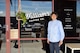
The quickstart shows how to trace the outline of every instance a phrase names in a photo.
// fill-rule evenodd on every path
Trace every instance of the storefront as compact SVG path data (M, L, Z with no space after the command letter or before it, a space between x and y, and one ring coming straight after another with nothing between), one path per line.
M11 46L11 41L17 40L17 42L16 43L18 48L16 49L18 49L17 53L21 53L21 41L32 41L32 42L36 40L36 41L40 40L42 43L42 44L44 43L46 48L46 52L44 53L49 53L49 44L48 46L46 39L47 41L47 25L50 20L50 15L52 11L54 11L58 13L59 15L58 19L62 21L65 32L65 38L64 43L61 47L61 49L64 53L64 48L66 43L80 43L80 39L79 39L80 37L79 32L80 34L79 27L80 29L79 24L79 20L80 14L79 16L80 12L79 9L80 1L78 0L49 0L51 1L46 0L42 1L44 0L38 0L40 1L34 0L14 0L16 1L10 0L5 0L6 6L6 15L3 17L5 17L6 31L6 53L10 53L12 52L11 48L12 44ZM18 20L17 21L15 16L17 12L17 11L21 10L25 12L26 12L27 21L25 25L21 26L23 25L21 25L22 21ZM18 36L13 37L13 33L12 35L13 31L15 36L16 35ZM14 11L12 15L11 10L13 10ZM16 29L16 33L15 31Z

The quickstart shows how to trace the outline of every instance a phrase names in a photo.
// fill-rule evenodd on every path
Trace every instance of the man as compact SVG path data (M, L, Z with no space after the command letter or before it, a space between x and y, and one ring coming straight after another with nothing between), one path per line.
M60 50L59 46L60 47L63 43L63 40L65 35L64 34L64 30L62 24L63 23L59 20L57 20L58 14L56 12L52 12L51 17L51 19L53 20L49 21L48 26L48 33L47 37L48 37L47 43L49 44L50 48L50 53L54 53L54 49L56 52L56 53L60 53L59 49Z

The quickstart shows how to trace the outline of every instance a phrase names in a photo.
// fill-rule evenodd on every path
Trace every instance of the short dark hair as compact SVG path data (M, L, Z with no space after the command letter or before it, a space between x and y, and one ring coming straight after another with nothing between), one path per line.
M50 16L52 16L54 13L58 18L58 14L56 12L52 12Z

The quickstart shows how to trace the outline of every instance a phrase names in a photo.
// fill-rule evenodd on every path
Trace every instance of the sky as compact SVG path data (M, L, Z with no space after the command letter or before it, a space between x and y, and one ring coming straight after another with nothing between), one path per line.
M21 1L22 7L23 12L24 11L37 12L41 12L52 11L52 6L51 2L47 1L49 2L36 1L23 1L22 3Z
M35 13L48 12L52 12L52 2L50 1L21 1L21 11L22 11L28 14L29 13ZM18 8L18 0L12 0L12 5L10 6L11 8L10 7L11 15L12 16L13 16L17 13L14 12L17 12ZM0 13L4 12L5 12L5 0L1 1L0 2ZM2 14L0 14L0 15L1 15Z
M42 1L44 2L40 1L22 1L21 4L22 8L21 6L21 10L27 13L31 13L30 12L34 13L38 12L36 13L47 12L45 11L51 12L52 10L52 2L50 1ZM18 3L17 5L18 1L16 0L12 0L11 10L11 14L12 16L15 15L16 10L17 12L18 6L17 7ZM6 8L5 4L5 0L0 0L0 16L5 14L5 6ZM76 16L79 16L80 18L80 1L78 0L76 4ZM2 15L2 13L3 13L3 14Z
M43 1L45 2L41 1L21 1L21 11L25 12L26 14L31 13L35 13L48 12L52 12L52 2L50 1ZM12 0L11 11L11 16L14 16L15 15L15 11L16 13L18 9L18 1L16 0ZM3 7L2 9L0 9L1 10L3 11ZM5 10L6 9L4 9L4 10Z
M77 11L77 16L80 17L80 1L78 0L77 3L76 9L77 7L76 11L77 9L76 13Z

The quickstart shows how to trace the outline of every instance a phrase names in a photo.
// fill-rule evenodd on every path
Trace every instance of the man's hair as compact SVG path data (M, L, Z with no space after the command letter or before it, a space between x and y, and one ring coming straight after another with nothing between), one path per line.
M58 18L58 14L56 12L52 12L50 16L52 16L54 13Z

